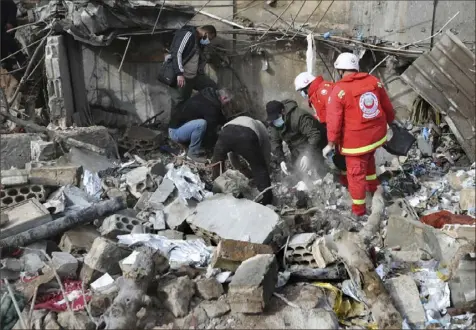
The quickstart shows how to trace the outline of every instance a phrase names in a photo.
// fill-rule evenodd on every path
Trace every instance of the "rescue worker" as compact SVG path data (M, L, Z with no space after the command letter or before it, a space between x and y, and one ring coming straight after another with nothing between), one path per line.
M327 129L328 145L322 150L325 158L337 145L346 160L348 187L353 202L352 209L353 214L359 217L365 215L366 211L365 201L366 191L375 192L379 183L377 179L374 154L376 149L386 143L387 133L387 124L396 124L394 110L389 98L380 80L367 73L359 72L359 60L357 56L351 53L341 53L333 65L341 77L340 81L336 82L328 100L327 111Z
M20 49L14 37L14 32L7 33L7 31L17 26L17 6L13 0L0 0L1 27L0 25L1 33L1 54L2 64L7 71L13 71L15 65L18 61L18 66L21 67L25 64L26 58L23 52L19 51ZM18 80L22 77L22 73L18 71L12 75ZM3 61L7 57L15 52L15 55Z
M271 185L269 170L271 151L271 147L268 134L266 127L261 121L245 116L240 116L225 124L219 134L217 142L215 146L212 161L213 165L220 161L222 166L216 165L213 168L213 180L220 175L220 169L225 172L225 162L228 152L232 164L235 169L241 170L241 164L238 156L243 157L248 163L251 169L252 176L259 191L262 192ZM259 202L265 205L271 204L273 196L270 188L262 195L262 199Z
M277 161L283 164L284 160L284 153L282 147L282 141L286 142L290 150L293 164L297 162L298 168L303 172L308 172L315 164L316 157L320 158L320 153L317 149L321 150L326 144L323 138L323 127L310 113L298 107L297 103L293 100L286 99L281 102L274 100L266 103L267 121L270 127L270 138L272 153L276 158Z
M180 103L190 98L193 90L199 91L204 88L209 87L217 88L217 84L203 72L207 61L203 56L203 50L217 35L216 28L212 25L206 25L198 27L190 26L185 26L175 33L171 46L171 57L174 71L176 75L177 82L176 87L171 88L172 110Z
M187 155L190 159L196 162L205 163L206 159L200 157L202 142L210 144L215 144L219 127L223 125L226 121L221 108L232 100L232 93L227 89L222 89L218 90L210 87L204 89L177 107L176 111L172 112L169 124L169 135L170 139L180 144L189 143L189 147Z

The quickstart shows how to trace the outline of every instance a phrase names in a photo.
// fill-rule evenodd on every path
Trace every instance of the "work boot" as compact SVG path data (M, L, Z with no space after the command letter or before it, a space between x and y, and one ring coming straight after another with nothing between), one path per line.
M198 163L205 164L207 163L207 159L203 157L200 157L200 156L188 153L187 154L187 159L188 159L194 162Z

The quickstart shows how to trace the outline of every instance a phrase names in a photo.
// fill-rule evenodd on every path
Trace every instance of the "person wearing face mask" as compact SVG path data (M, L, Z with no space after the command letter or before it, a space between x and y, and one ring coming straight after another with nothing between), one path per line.
M325 158L338 144L341 154L345 155L347 171L348 189L353 201L352 208L352 213L358 217L365 215L366 211L365 200L367 191L371 193L375 192L379 183L376 174L376 168L374 155L376 149L384 144L387 138L387 124L398 125L392 104L380 80L374 76L367 73L359 72L359 60L357 56L351 53L341 53L333 64L341 77L330 94L327 107L327 129L328 145L322 150Z
M185 26L175 33L170 49L170 54L166 61L171 60L174 73L176 77L176 81L171 87L172 109L189 98L194 90L200 91L204 88L209 87L217 88L217 84L203 72L207 61L203 55L203 50L217 35L216 28L212 25L205 25L199 27L189 26Z
M303 172L307 172L314 167L314 160L319 157L320 151L327 144L323 139L323 127L310 113L298 107L296 101L287 99L281 102L274 100L266 103L267 119L270 129L270 138L272 153L278 163L282 163L285 160L282 145L283 140L288 145L291 153L292 162L297 164L298 168Z

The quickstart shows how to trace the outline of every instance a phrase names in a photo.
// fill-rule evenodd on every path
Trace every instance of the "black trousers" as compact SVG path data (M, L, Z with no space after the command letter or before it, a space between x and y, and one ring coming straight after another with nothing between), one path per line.
M232 152L241 156L249 163L253 177L256 183L258 190L262 191L270 186L271 182L269 172L259 141L257 134L251 129L247 127L236 125L226 125L219 134L218 140L215 146L212 163L221 162L224 164L228 153ZM265 204L271 204L273 196L271 189L264 193L260 203ZM219 174L220 167L215 165L213 172L213 177L216 178Z

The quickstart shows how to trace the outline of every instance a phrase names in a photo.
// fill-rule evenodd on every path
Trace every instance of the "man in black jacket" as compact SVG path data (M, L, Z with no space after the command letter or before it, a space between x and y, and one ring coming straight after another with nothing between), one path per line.
M199 91L204 88L209 87L217 88L217 84L204 73L204 69L206 61L202 55L203 47L209 45L211 40L215 38L217 34L215 27L212 25L205 25L200 27L186 26L177 31L174 36L171 47L171 57L173 68L177 78L177 82L176 87L171 88L172 110L180 103L190 98L193 90Z
M198 93L178 106L176 110L172 112L171 119L169 125L169 137L174 141L182 144L189 143L189 149L187 155L191 160L198 162L206 162L206 160L200 157L202 141L209 141L213 143L216 142L218 126L223 124L227 121L222 112L222 107L231 101L232 95L230 91L226 89L217 90L211 86L203 89Z
M13 0L0 0L1 24L0 28L1 30L1 58L2 60L11 54L15 53L20 49L14 37L14 32L7 33L8 30L13 28L17 26L17 21L16 17L17 13L17 9L16 5ZM25 63L26 59L25 55L20 51L15 55L1 63L4 64L6 71L11 71L18 60L20 67ZM19 78L23 75L19 74Z

